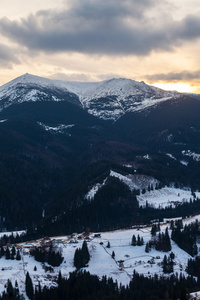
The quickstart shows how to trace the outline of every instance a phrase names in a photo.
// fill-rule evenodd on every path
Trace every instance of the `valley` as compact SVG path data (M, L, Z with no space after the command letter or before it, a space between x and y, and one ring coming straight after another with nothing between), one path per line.
M81 270L99 276L94 280L102 280L106 276L117 282L117 287L131 286L133 281L143 275L151 281L157 275L170 280L172 274L186 278L194 271L198 261L191 262L190 269L187 260L199 258L200 187L199 159L200 153L200 124L199 119L200 103L198 95L164 91L142 82L121 78L92 83L57 81L26 74L0 87L0 222L2 250L0 279L2 292L7 289L6 285L8 278L15 286L15 278L18 282L19 291L26 298L26 277L28 273L36 290L41 288L45 292L46 287L57 287L60 270L67 285L74 276L82 276ZM90 258L87 264L77 269L74 262L75 254L83 245L86 240ZM7 232L22 232L21 236L6 238ZM199 290L197 282L191 285L190 291ZM13 244L21 258L17 261ZM58 262L50 263L59 252ZM4 251L13 255L11 259L7 257ZM179 228L179 221L183 219L183 227ZM182 242L188 239L187 246ZM160 226L156 230L156 234L151 231ZM176 277L177 285L181 282ZM182 233L184 238L179 239Z

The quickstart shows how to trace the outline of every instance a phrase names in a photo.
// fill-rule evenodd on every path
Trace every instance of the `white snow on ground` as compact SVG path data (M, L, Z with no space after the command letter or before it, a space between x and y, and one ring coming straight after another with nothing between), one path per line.
M17 234L20 235L26 232L25 230L21 230L23 231L19 231L5 232L0 232L0 238L5 235L8 236L13 235L15 237Z
M125 175L123 175L114 171L111 170L109 175L117 178L127 185L130 189L130 190L139 189L141 190L148 187L148 185L153 185L155 188L156 183L159 183L158 180L157 180L152 177L144 175L138 174L131 175L133 174Z
M150 160L151 159L149 155L147 154L142 157L145 159Z
M173 154L168 153L166 153L167 156L175 160L177 159L172 155Z
M200 298L200 291L192 293L190 293L190 297L192 297L192 299L199 300Z
M85 196L85 197L87 200L91 200L93 199L95 195L102 186L106 184L105 183L107 179L107 177L103 182L102 184L100 183L95 184L89 191Z
M118 178L120 180L128 186L131 191L132 191L135 189L139 189L141 190L148 187L148 185L153 185L155 188L156 183L158 183L158 181L152 177L144 175L138 174L131 175L133 174L125 175L123 175L114 171L111 170L110 172L110 176ZM85 196L85 198L89 200L93 199L95 195L102 186L105 185L107 178L103 181L102 185L101 183L96 183L88 192Z
M184 160L181 160L180 163L186 166L188 165L188 162Z
M139 174L135 174L123 175L111 170L109 175L117 178L129 187L130 190L138 189L140 190L140 195L136 197L139 203L139 206L145 207L147 203L151 206L155 208L163 208L167 207L172 206L173 208L180 204L187 202L194 199L194 197L189 189L183 189L171 187L165 187L159 190L155 190L156 183L160 183L152 177ZM95 195L99 190L106 183L107 177L102 184L98 183L93 186L86 195L85 198L89 200L93 199ZM147 188L152 185L154 190L148 191ZM200 198L200 192L196 192L196 197ZM141 192L144 187L146 190L145 194L142 194Z
M145 207L147 202L149 203L147 204L156 208L164 208L170 206L174 207L179 204L191 201L189 200L194 198L191 194L191 191L187 190L180 189L178 188L166 187L161 189L148 192L148 191L144 194L140 194L140 196L137 196L137 200L139 201L139 205ZM200 197L200 193L198 192L197 191L196 195L199 199Z
M95 237L95 233L90 233L90 239L88 246L91 258L86 269L92 274L97 274L100 278L104 275L118 281L118 284L128 285L130 281L134 270L141 274L147 276L155 274L163 275L161 263L165 254L169 255L170 252L166 253L154 249L147 253L145 251L145 245L151 238L151 227L138 228L106 232L102 232L100 237ZM21 261L11 260L6 260L4 257L0 259L0 292L3 292L7 280L10 279L14 285L16 279L18 281L20 292L25 293L25 277L28 270L35 287L40 282L42 286L51 286L56 285L55 281L60 269L63 276L68 277L70 272L74 271L73 261L75 250L82 247L83 240L75 239L76 243L71 243L71 236L51 237L51 239L55 239L61 248L64 259L62 263L59 267L55 267L52 273L49 271L45 271L43 264L34 260L33 256L30 256L28 247L36 245L40 241L32 241L29 243L20 243L22 259ZM160 190L149 191L142 195L138 196L140 203L146 205L146 198L149 203L157 207L170 205L170 201L179 202L188 201L192 196L190 191L166 187ZM186 275L185 269L190 255L182 250L171 240L172 251L175 255L174 273L182 273ZM131 246L131 241L133 234L137 237L138 233L144 240L145 244L142 246ZM195 221L196 219L200 221L200 215L199 215L182 220L185 225ZM164 232L166 228L170 224L161 224L161 231ZM122 175L111 170L111 175L117 176ZM5 234L10 235L12 232L1 232L1 236ZM111 257L113 250L115 253L115 259ZM13 235L19 234L23 232L13 232ZM106 248L109 240L111 247ZM200 197L200 193L196 193L196 197ZM126 178L120 177L124 180L129 179L124 176ZM36 265L37 270L33 271ZM124 261L121 265L119 261ZM170 229L169 234L171 235Z
M54 127L46 125L40 122L36 122L41 126L47 131L57 132L60 133L65 133L63 132L67 129L69 129L75 126L74 124L67 125L63 124L61 124L57 126Z
M169 255L170 252L166 253L160 251L152 250L148 253L145 252L145 244L142 246L131 246L131 241L133 234L137 237L138 233L143 238L145 243L151 239L150 227L145 228L131 229L106 232L101 233L101 238L95 237L94 233L90 233L90 242L88 242L88 247L91 257L87 269L91 274L95 274L101 277L104 275L118 281L118 284L126 285L130 282L134 270L141 274L148 276L151 274L162 274L162 269L161 262L163 259L165 254ZM52 237L61 243L60 245L64 259L62 263L59 267L55 267L53 273L45 272L44 268L42 263L35 261L33 257L29 255L29 249L26 249L28 243L21 244L22 261L10 260L6 260L4 257L0 259L0 292L4 291L4 286L8 278L12 281L13 285L17 279L19 285L20 291L24 293L25 287L25 276L27 271L28 271L32 279L34 286L40 282L42 287L43 285L49 286L56 284L55 281L60 269L63 276L68 277L70 272L74 271L73 260L76 248L82 247L83 240L77 239L77 243L70 243L70 236ZM187 264L187 260L191 256L182 250L171 240L172 250L175 255L175 261L174 272L177 273L183 272L185 274L185 268ZM165 230L167 225L163 224L161 227L161 232ZM115 259L113 259L111 255L114 250L115 254ZM108 241L110 242L110 248L106 248ZM31 241L32 246L37 242ZM37 270L35 272L33 267L36 266ZM119 261L124 261L122 266ZM191 219L186 222L195 221Z
M188 156L193 158L193 160L198 161L200 161L200 154L195 154L197 153L190 151L192 150L183 150L182 153L184 156Z

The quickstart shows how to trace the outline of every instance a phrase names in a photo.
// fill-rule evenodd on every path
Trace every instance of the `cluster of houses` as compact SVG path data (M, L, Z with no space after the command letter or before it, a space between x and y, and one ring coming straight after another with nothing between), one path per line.
M22 243L17 245L16 248L23 250L23 253L26 254L28 253L33 254L36 248L41 249L46 249L52 247L52 249L56 249L56 252L63 247L66 247L68 243L69 244L75 244L82 240L84 240L88 242L90 242L92 238L100 238L102 234L95 234L91 237L90 233L85 233L85 232L80 234L76 233L72 233L71 235L57 238L44 237L44 238L26 243Z

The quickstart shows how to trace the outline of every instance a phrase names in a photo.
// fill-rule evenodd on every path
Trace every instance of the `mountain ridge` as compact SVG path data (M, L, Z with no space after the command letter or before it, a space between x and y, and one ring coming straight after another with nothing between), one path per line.
M89 113L101 119L115 121L125 114L126 112L135 111L140 111L164 101L171 99L176 99L182 97L182 94L174 91L165 91L145 83L124 78L115 79L115 78L98 82L84 82L66 81L54 80L33 75L25 74L7 83L0 87L0 110L8 107L14 103L20 103L32 101L67 101L80 106Z

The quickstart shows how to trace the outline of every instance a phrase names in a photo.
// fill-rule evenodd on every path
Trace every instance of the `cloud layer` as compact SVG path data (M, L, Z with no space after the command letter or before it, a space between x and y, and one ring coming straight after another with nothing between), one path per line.
M148 81L152 82L163 81L169 82L186 81L186 82L196 80L200 80L200 70L196 70L198 71L190 71L174 72L166 73L161 73L150 75L146 75L145 77Z
M17 59L17 54L15 49L12 49L6 45L0 43L0 67L2 68L4 67L11 68L13 64L19 64L20 62L18 58Z
M194 40L200 37L200 21L199 17L192 15L187 16L179 21L175 21L168 15L161 12L160 16L157 12L156 2L152 0L111 0L102 2L98 0L72 0L62 11L50 10L43 10L17 21L10 20L5 17L0 19L0 32L9 39L32 50L42 51L51 53L58 52L75 52L87 54L108 55L132 55L143 56L147 55L152 51L172 51L175 47L179 46L185 41L189 41ZM152 16L154 11L156 17ZM152 15L148 12L152 10ZM163 0L163 6L166 1Z

